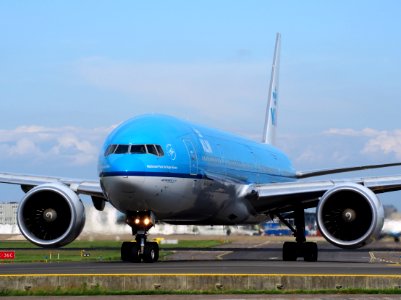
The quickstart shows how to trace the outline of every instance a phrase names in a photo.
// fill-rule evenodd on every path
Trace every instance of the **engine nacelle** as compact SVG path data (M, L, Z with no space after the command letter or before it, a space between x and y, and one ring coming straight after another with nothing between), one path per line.
M359 248L371 242L378 237L382 228L384 220L384 212L382 204L375 194L369 189L359 184L353 183L340 184L329 190L322 196L317 207L317 224L323 236L331 243L342 248Z
M32 189L25 195L20 204L17 213L17 220L20 231L28 240L37 245L43 247L61 247L73 241L81 232L85 223L85 212L83 204L77 194L68 187L60 183L50 183L37 186Z

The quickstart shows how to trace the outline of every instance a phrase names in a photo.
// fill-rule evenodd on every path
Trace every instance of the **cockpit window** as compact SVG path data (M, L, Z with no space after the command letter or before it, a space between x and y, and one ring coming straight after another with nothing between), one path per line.
M163 150L160 145L155 145L156 148L158 153L158 156L164 156L164 154Z
M164 152L161 146L159 145L155 145L158 152L159 157L160 156L164 156Z
M133 154L145 154L147 153L145 145L131 145L130 153Z
M118 145L115 151L113 152L116 154L125 154L129 152L129 145Z
M107 156L113 153L114 153L114 152L117 147L117 145L113 144L111 145L109 145L106 150L104 155Z
M107 156L113 154L128 154L126 153L135 154L150 154L154 155L159 156L159 157L164 156L164 152L161 146L159 145L149 144L131 145L119 144L121 145L112 144L114 145L109 145L106 150L104 155Z
M155 145L146 145L148 152L148 153L153 154L157 156L158 156L158 153L156 148Z

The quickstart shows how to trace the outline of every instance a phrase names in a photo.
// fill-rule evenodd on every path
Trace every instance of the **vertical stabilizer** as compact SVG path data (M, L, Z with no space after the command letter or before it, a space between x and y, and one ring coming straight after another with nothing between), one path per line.
M267 105L265 119L264 129L262 142L274 145L275 143L275 139L277 123L278 94L279 80L279 74L280 52L281 36L278 32L276 36L276 41L274 54L272 68Z

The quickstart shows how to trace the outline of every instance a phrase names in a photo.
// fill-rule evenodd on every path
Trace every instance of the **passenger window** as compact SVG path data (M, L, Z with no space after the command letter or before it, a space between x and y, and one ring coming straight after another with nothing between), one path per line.
M148 153L153 154L157 156L158 156L158 153L156 148L155 145L146 145L148 152Z
M117 154L124 154L128 153L129 147L129 145L118 145L117 148L114 153Z
M130 153L133 154L146 154L147 152L145 146L146 145L131 145Z

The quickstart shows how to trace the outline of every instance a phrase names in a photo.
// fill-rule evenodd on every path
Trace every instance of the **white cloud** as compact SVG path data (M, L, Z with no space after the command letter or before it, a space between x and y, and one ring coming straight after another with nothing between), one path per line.
M96 161L99 149L106 135L110 132L112 128L101 128L87 129L75 127L69 127L51 128L39 126L21 126L14 129L6 130L0 130L0 147L2 154L0 160L6 161L10 159L15 159L21 161L25 161L30 164L47 163L56 161L61 165L74 165L81 166L91 164Z
M34 142L27 138L23 138L19 140L18 140L15 145L11 146L10 145L9 152L7 152L11 155L28 155L26 154L32 155L36 155L40 153L40 149L36 146Z
M332 128L319 134L307 136L282 136L279 140L279 147L283 149L293 161L297 169L313 169L374 163L389 162L396 160L401 160L401 130L385 131L369 128L360 130ZM52 128L40 126L21 126L10 130L0 130L0 162L3 166L8 164L15 163L15 169L19 170L21 166L48 166L52 164L58 168L77 166L94 168L100 148L106 136L113 128L99 128L89 129L74 127L68 127Z
M319 134L308 136L287 136L281 139L280 143L286 146L285 148L296 165L303 169L313 169L344 166L350 166L364 164L387 163L401 160L401 130L398 129L390 131L367 128L359 130L348 128L343 129L337 128L332 128Z
M369 154L374 153L393 154L399 160L401 160L401 130L396 130L392 131L381 131L375 136L367 142L362 152Z
M361 149L361 154L371 154L394 155L397 159L401 159L401 130L399 129L394 130L390 131L386 130L379 130L368 128L360 130L348 129L331 129L326 132L326 134L334 136L356 137L360 137L365 138L365 141L363 149Z
M370 137L378 135L381 132L375 129L367 128L361 130L357 130L349 128L340 128L342 129L336 128L332 128L324 132L324 134L329 135L345 136L354 137L359 137L361 136L366 137Z

